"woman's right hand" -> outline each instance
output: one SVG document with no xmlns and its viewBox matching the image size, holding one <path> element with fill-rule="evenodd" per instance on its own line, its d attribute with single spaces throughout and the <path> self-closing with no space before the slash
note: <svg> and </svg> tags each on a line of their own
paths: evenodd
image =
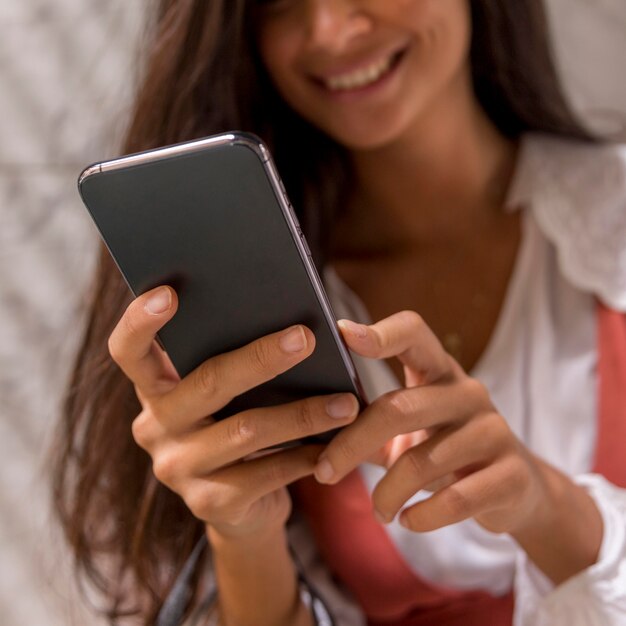
<svg viewBox="0 0 626 626">
<path fill-rule="evenodd" d="M 179 378 L 171 362 L 155 341 L 155 333 L 174 316 L 177 308 L 176 294 L 170 287 L 158 287 L 136 298 L 129 306 L 111 335 L 109 345 L 111 356 L 133 383 L 143 409 L 132 424 L 133 436 L 138 444 L 150 454 L 157 479 L 179 494 L 194 515 L 224 537 L 238 537 L 274 530 L 285 523 L 292 508 L 286 485 L 313 473 L 322 446 L 306 445 L 255 455 L 277 444 L 323 432 L 351 423 L 358 413 L 358 400 L 351 394 L 311 398 L 275 407 L 248 410 L 216 422 L 210 415 L 228 404 L 231 399 L 295 366 L 313 352 L 315 341 L 313 333 L 304 326 L 297 326 L 259 339 L 239 349 L 209 359 L 183 379 Z"/>
</svg>

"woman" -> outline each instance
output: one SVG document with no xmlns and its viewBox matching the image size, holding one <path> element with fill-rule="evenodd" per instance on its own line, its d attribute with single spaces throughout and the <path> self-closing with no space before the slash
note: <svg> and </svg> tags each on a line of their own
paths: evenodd
<svg viewBox="0 0 626 626">
<path fill-rule="evenodd" d="M 625 422 L 626 338 L 622 314 L 626 309 L 623 250 L 626 156 L 619 148 L 592 144 L 564 102 L 550 57 L 543 11 L 539 0 L 503 3 L 498 0 L 163 0 L 145 79 L 125 148 L 130 152 L 235 128 L 255 131 L 270 144 L 321 268 L 346 341 L 352 350 L 372 404 L 358 416 L 354 397 L 322 398 L 240 414 L 214 424 L 210 416 L 231 398 L 304 360 L 315 347 L 312 332 L 298 325 L 206 362 L 181 382 L 153 336 L 176 312 L 176 293 L 164 286 L 129 302 L 127 291 L 107 255 L 102 257 L 89 324 L 70 391 L 55 479 L 58 508 L 81 570 L 102 590 L 111 621 L 130 615 L 151 624 L 176 580 L 190 581 L 190 595 L 172 594 L 203 618 L 212 604 L 226 625 L 311 624 L 326 619 L 322 603 L 339 624 L 626 624 L 626 467 L 619 448 Z M 328 447 L 309 446 L 256 456 L 265 446 L 345 425 Z M 219 592 L 206 601 L 213 571 Z M 198 557 L 205 534 L 210 548 Z M 306 605 L 313 592 L 315 613 Z"/>
</svg>

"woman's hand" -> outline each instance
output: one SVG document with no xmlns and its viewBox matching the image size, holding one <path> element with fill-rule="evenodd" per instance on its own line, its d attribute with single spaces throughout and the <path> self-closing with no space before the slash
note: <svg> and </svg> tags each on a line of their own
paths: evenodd
<svg viewBox="0 0 626 626">
<path fill-rule="evenodd" d="M 132 425 L 133 437 L 151 455 L 156 478 L 179 494 L 193 513 L 223 536 L 240 537 L 274 531 L 285 523 L 289 515 L 291 503 L 285 486 L 313 472 L 321 447 L 309 445 L 258 454 L 270 446 L 322 432 L 351 423 L 358 413 L 358 400 L 351 394 L 312 398 L 272 408 L 251 409 L 217 422 L 210 415 L 228 404 L 231 399 L 289 369 L 313 353 L 315 338 L 309 329 L 298 326 L 267 336 L 237 350 L 211 358 L 181 380 L 167 356 L 155 342 L 155 333 L 174 316 L 177 306 L 176 294 L 171 288 L 161 287 L 142 295 L 131 303 L 110 337 L 109 347 L 112 357 L 134 384 L 143 409 Z"/>
<path fill-rule="evenodd" d="M 467 375 L 453 358 L 447 354 L 433 333 L 416 313 L 404 311 L 368 327 L 347 321 L 339 322 L 349 348 L 362 356 L 379 359 L 397 357 L 404 366 L 406 388 L 385 394 L 369 406 L 354 423 L 337 434 L 320 457 L 315 474 L 320 482 L 335 483 L 364 461 L 375 462 L 389 469 L 373 491 L 373 502 L 376 515 L 383 522 L 390 522 L 411 496 L 423 489 L 435 491 L 431 497 L 402 510 L 399 521 L 409 529 L 421 532 L 433 530 L 472 517 L 488 531 L 511 533 L 553 579 L 563 579 L 595 561 L 602 534 L 602 526 L 596 506 L 586 492 L 556 470 L 533 455 L 517 438 L 493 405 L 484 386 Z M 569 560 L 562 546 L 569 522 L 572 531 Z M 580 528 L 581 514 L 588 524 L 582 543 L 572 522 Z M 561 554 L 549 553 L 550 548 L 542 545 L 547 539 Z M 555 507 L 571 520 L 566 522 L 558 517 Z"/>
<path fill-rule="evenodd" d="M 400 518 L 402 524 L 415 531 L 429 531 L 473 516 L 487 529 L 497 532 L 510 531 L 533 515 L 542 500 L 544 488 L 541 472 L 532 456 L 517 439 L 494 407 L 485 388 L 477 381 L 466 375 L 461 368 L 445 351 L 432 332 L 417 314 L 409 311 L 396 314 L 369 327 L 343 321 L 339 323 L 349 347 L 360 355 L 372 358 L 398 357 L 404 366 L 406 388 L 385 394 L 364 411 L 357 422 L 336 436 L 323 454 L 315 475 L 323 482 L 336 482 L 362 462 L 368 460 L 389 468 L 372 495 L 375 510 L 381 521 L 390 522 L 410 497 L 428 486 L 438 488 L 432 497 L 402 511 Z"/>
</svg>

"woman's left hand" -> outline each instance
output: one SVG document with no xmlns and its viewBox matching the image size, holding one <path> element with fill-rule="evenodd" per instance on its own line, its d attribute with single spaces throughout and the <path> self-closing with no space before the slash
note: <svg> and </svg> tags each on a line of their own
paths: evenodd
<svg viewBox="0 0 626 626">
<path fill-rule="evenodd" d="M 385 394 L 372 403 L 355 421 L 336 435 L 321 456 L 316 469 L 316 478 L 322 483 L 336 483 L 364 461 L 377 463 L 389 469 L 373 491 L 373 503 L 379 521 L 390 522 L 414 494 L 423 489 L 435 491 L 432 496 L 403 510 L 399 522 L 413 531 L 430 531 L 472 517 L 488 531 L 514 533 L 525 529 L 549 501 L 543 462 L 533 456 L 517 438 L 492 403 L 484 385 L 466 374 L 457 362 L 450 356 L 418 314 L 405 310 L 368 327 L 343 320 L 340 325 L 349 348 L 361 356 L 379 359 L 397 357 L 404 366 L 406 388 Z"/>
</svg>

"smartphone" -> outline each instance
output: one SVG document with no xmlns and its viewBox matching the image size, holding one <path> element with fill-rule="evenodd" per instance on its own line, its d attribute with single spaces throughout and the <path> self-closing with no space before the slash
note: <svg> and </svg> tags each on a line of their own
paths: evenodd
<svg viewBox="0 0 626 626">
<path fill-rule="evenodd" d="M 220 419 L 249 408 L 277 405 L 316 395 L 344 392 L 354 393 L 363 408 L 367 402 L 351 358 L 338 329 L 335 318 L 296 217 L 266 146 L 258 137 L 247 133 L 232 132 L 131 155 L 89 166 L 81 174 L 78 183 L 80 195 L 127 284 L 136 296 L 160 285 L 171 285 L 179 296 L 179 308 L 173 319 L 159 332 L 158 339 L 182 378 L 211 356 L 236 349 L 260 337 L 300 323 L 309 327 L 315 333 L 316 347 L 311 356 L 282 375 L 238 397 L 213 417 Z M 293 443 L 330 440 L 334 431 Z"/>
</svg>

